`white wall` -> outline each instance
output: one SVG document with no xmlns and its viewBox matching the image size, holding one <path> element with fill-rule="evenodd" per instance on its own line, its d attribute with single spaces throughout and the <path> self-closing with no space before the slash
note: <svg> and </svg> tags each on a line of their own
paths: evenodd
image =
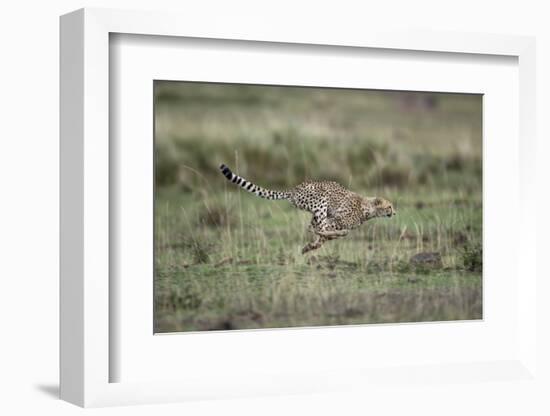
<svg viewBox="0 0 550 416">
<path fill-rule="evenodd" d="M 539 183 L 541 198 L 534 209 L 543 214 L 548 204 L 548 164 L 550 131 L 546 119 L 550 113 L 550 32 L 545 1 L 478 1 L 463 0 L 451 2 L 418 0 L 334 1 L 330 3 L 298 1 L 243 2 L 115 0 L 109 1 L 90 0 L 86 2 L 62 0 L 40 1 L 13 1 L 2 3 L 0 18 L 1 44 L 0 87 L 0 167 L 2 190 L 0 209 L 0 248 L 2 341 L 0 345 L 0 408 L 3 414 L 29 413 L 33 410 L 46 414 L 72 414 L 81 410 L 56 399 L 58 370 L 58 30 L 58 16 L 83 6 L 146 9 L 179 10 L 194 14 L 207 20 L 211 12 L 229 16 L 239 13 L 273 19 L 284 25 L 286 20 L 303 22 L 304 32 L 310 24 L 325 24 L 328 31 L 338 31 L 341 26 L 361 28 L 373 24 L 404 27 L 430 27 L 434 29 L 536 35 L 538 39 L 538 77 Z M 106 409 L 95 411 L 101 414 L 147 414 L 152 411 L 161 414 L 339 414 L 361 413 L 382 414 L 483 414 L 550 414 L 547 401 L 543 406 L 543 393 L 499 384 L 482 393 L 469 386 L 437 386 L 438 394 L 426 394 L 423 389 L 415 389 L 405 397 L 391 394 L 374 397 L 358 397 L 341 393 L 332 395 L 209 402 L 149 407 Z M 542 217 L 539 233 L 540 253 L 549 234 L 548 219 Z M 543 333 L 546 350 L 550 350 L 547 333 Z M 548 282 L 538 292 L 549 293 Z M 548 307 L 541 304 L 541 310 L 548 315 Z M 549 268 L 540 261 L 540 267 Z"/>
</svg>

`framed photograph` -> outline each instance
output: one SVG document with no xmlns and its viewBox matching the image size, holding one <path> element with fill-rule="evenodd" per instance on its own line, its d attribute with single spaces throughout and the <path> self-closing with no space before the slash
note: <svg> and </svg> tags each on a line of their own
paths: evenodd
<svg viewBox="0 0 550 416">
<path fill-rule="evenodd" d="M 154 333 L 198 331 L 482 319 L 482 94 L 396 91 L 154 80 L 155 205 L 154 214 Z"/>
<path fill-rule="evenodd" d="M 203 25 L 184 15 L 85 9 L 61 17 L 61 398 L 82 406 L 129 404 L 382 388 L 389 383 L 397 389 L 420 383 L 536 382 L 535 234 L 531 177 L 534 169 L 534 40 L 528 37 L 420 32 L 407 33 L 366 31 L 359 36 L 261 26 Z M 519 226 L 505 226 L 512 214 Z"/>
</svg>

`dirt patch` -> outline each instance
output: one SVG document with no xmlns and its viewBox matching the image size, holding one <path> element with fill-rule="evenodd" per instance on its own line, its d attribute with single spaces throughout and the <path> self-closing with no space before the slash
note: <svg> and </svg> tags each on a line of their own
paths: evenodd
<svg viewBox="0 0 550 416">
<path fill-rule="evenodd" d="M 414 268 L 431 269 L 439 269 L 443 267 L 441 255 L 439 252 L 422 252 L 414 255 L 410 258 L 409 262 Z"/>
</svg>

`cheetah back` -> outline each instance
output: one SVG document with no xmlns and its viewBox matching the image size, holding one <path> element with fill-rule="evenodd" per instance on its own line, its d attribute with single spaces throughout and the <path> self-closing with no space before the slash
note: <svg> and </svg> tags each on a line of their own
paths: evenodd
<svg viewBox="0 0 550 416">
<path fill-rule="evenodd" d="M 361 198 L 338 183 L 331 181 L 307 181 L 293 188 L 289 201 L 298 208 L 312 213 L 315 215 L 325 216 L 337 220 L 344 227 L 353 228 L 360 224 L 361 214 Z"/>
</svg>

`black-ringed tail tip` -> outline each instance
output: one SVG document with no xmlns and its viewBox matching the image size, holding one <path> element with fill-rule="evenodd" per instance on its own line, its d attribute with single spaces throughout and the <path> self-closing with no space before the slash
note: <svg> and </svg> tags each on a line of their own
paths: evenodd
<svg viewBox="0 0 550 416">
<path fill-rule="evenodd" d="M 231 170 L 226 166 L 223 164 L 221 164 L 220 167 L 220 169 L 224 175 L 227 179 L 231 180 L 232 174 Z"/>
</svg>

